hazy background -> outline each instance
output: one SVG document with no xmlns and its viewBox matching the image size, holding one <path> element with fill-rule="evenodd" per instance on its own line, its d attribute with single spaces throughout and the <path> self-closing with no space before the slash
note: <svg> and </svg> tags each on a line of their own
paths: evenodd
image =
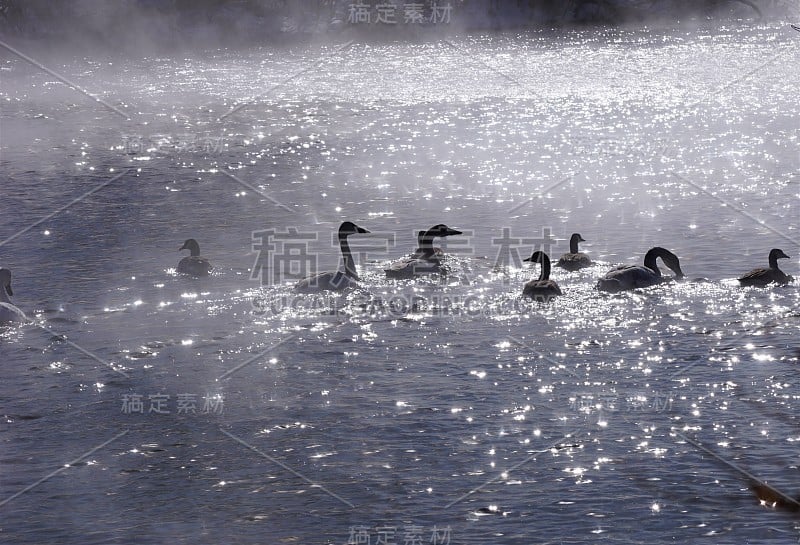
<svg viewBox="0 0 800 545">
<path fill-rule="evenodd" d="M 433 24 L 349 25 L 352 6 L 358 2 L 323 0 L 223 0 L 118 0 L 111 2 L 100 0 L 79 0 L 72 2 L 54 2 L 46 0 L 1 0 L 0 5 L 0 31 L 7 36 L 30 39 L 56 51 L 72 48 L 93 47 L 115 50 L 128 50 L 131 55 L 181 48 L 292 43 L 312 39 L 320 39 L 327 34 L 355 37 L 369 35 L 377 39 L 418 39 L 423 28 Z M 437 30 L 440 34 L 446 31 L 555 28 L 578 25 L 683 25 L 689 28 L 710 21 L 726 21 L 766 22 L 797 14 L 798 4 L 790 0 L 569 0 L 451 0 L 450 21 L 445 25 L 439 24 Z M 362 3 L 370 6 L 375 17 L 375 6 L 386 1 L 370 0 Z M 422 3 L 426 14 L 430 14 L 431 0 Z M 397 1 L 400 10 L 404 3 Z"/>
</svg>

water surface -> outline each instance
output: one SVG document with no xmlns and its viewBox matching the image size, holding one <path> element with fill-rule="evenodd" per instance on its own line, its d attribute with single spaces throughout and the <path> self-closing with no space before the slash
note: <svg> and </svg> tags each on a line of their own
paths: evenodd
<svg viewBox="0 0 800 545">
<path fill-rule="evenodd" d="M 47 64 L 131 117 L 123 118 L 16 57 L 2 61 L 2 212 L 0 262 L 14 271 L 15 301 L 36 323 L 0 333 L 2 415 L 0 497 L 8 498 L 58 469 L 63 470 L 1 506 L 4 540 L 16 543 L 252 543 L 261 542 L 340 543 L 383 537 L 444 543 L 583 543 L 587 542 L 794 543 L 800 535 L 797 518 L 759 506 L 742 477 L 681 439 L 685 433 L 783 491 L 800 493 L 797 468 L 800 299 L 796 286 L 739 289 L 735 277 L 765 262 L 770 247 L 785 249 L 784 271 L 798 275 L 798 167 L 798 35 L 781 26 L 664 31 L 646 30 L 476 35 L 444 41 L 213 51 L 185 58 L 59 59 Z M 358 239 L 361 288 L 344 296 L 294 296 L 291 278 L 274 277 L 272 255 L 252 251 L 265 231 L 303 233 L 315 269 L 336 268 L 339 258 L 330 234 L 346 219 L 374 232 Z M 617 263 L 640 263 L 647 249 L 658 244 L 676 252 L 690 281 L 611 297 L 594 290 L 596 279 Z M 565 295 L 549 305 L 521 300 L 521 285 L 539 273 L 519 261 L 539 245 L 557 258 L 577 230 L 597 265 L 578 273 L 553 272 Z M 382 268 L 415 247 L 415 232 L 438 222 L 465 231 L 442 246 L 453 255 L 447 279 L 386 281 Z M 216 268 L 209 279 L 176 276 L 177 248 L 192 236 Z M 250 274 L 256 263 L 266 266 L 260 279 Z"/>
</svg>

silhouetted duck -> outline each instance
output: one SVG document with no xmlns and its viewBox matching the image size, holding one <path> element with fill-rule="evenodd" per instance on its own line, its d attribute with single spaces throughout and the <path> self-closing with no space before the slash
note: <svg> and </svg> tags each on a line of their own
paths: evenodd
<svg viewBox="0 0 800 545">
<path fill-rule="evenodd" d="M 207 276 L 213 268 L 207 259 L 200 257 L 200 252 L 199 245 L 195 239 L 187 239 L 178 251 L 186 250 L 190 250 L 190 256 L 185 257 L 179 261 L 177 268 L 177 272 L 198 277 L 203 276 Z"/>
<path fill-rule="evenodd" d="M 347 240 L 348 236 L 355 234 L 367 234 L 371 232 L 349 221 L 345 221 L 339 226 L 338 237 L 344 265 L 344 271 L 328 271 L 315 274 L 301 280 L 294 286 L 295 292 L 310 293 L 324 291 L 338 291 L 357 286 L 358 276 L 355 263 Z"/>
<path fill-rule="evenodd" d="M 443 224 L 437 224 L 426 231 L 418 237 L 419 248 L 410 256 L 400 259 L 390 264 L 385 271 L 387 278 L 402 279 L 412 278 L 420 275 L 440 273 L 444 272 L 441 263 L 444 254 L 440 249 L 432 247 L 434 238 L 462 234 L 462 233 Z"/>
<path fill-rule="evenodd" d="M 779 269 L 777 259 L 790 258 L 780 249 L 772 249 L 769 254 L 769 268 L 757 268 L 750 271 L 738 279 L 742 286 L 765 286 L 771 283 L 786 284 L 793 281 L 793 277 L 784 273 Z"/>
<path fill-rule="evenodd" d="M 614 293 L 627 290 L 647 287 L 672 280 L 672 278 L 662 276 L 656 262 L 657 258 L 661 258 L 665 265 L 675 273 L 674 279 L 682 279 L 684 275 L 680 267 L 679 260 L 675 254 L 661 247 L 653 247 L 646 253 L 644 260 L 644 266 L 638 265 L 622 265 L 614 268 L 598 281 L 597 288 L 602 291 L 606 291 Z"/>
<path fill-rule="evenodd" d="M 578 246 L 579 242 L 586 242 L 579 233 L 573 233 L 570 239 L 570 252 L 562 255 L 556 265 L 570 271 L 574 271 L 591 266 L 592 263 L 589 257 L 585 254 L 579 252 Z"/>
<path fill-rule="evenodd" d="M 549 257 L 543 251 L 536 251 L 528 258 L 524 259 L 525 262 L 541 263 L 541 271 L 538 279 L 529 281 L 524 285 L 523 292 L 523 296 L 529 297 L 538 301 L 548 301 L 557 296 L 562 295 L 562 291 L 556 282 L 549 279 L 551 266 Z"/>
<path fill-rule="evenodd" d="M 18 322 L 28 322 L 27 318 L 23 312 L 17 307 L 11 303 L 9 296 L 13 296 L 13 291 L 11 285 L 11 270 L 4 268 L 0 268 L 0 325 Z"/>
</svg>

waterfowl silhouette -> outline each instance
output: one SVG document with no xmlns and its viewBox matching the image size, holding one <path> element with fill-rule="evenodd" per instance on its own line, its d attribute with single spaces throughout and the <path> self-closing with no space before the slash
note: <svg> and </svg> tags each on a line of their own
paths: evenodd
<svg viewBox="0 0 800 545">
<path fill-rule="evenodd" d="M 419 230 L 417 240 L 418 246 L 415 250 L 412 256 L 417 256 L 424 255 L 426 252 L 424 246 L 424 239 L 427 232 L 426 230 Z M 432 247 L 432 252 L 435 257 L 439 258 L 444 256 L 443 250 L 439 247 Z"/>
<path fill-rule="evenodd" d="M 27 318 L 23 312 L 17 307 L 11 303 L 9 296 L 13 296 L 13 291 L 11 285 L 11 270 L 4 268 L 0 268 L 0 325 L 18 322 L 28 322 Z"/>
<path fill-rule="evenodd" d="M 344 265 L 344 271 L 331 271 L 321 272 L 307 277 L 297 282 L 294 288 L 296 292 L 311 293 L 323 291 L 339 291 L 356 286 L 359 279 L 353 257 L 347 240 L 348 236 L 355 234 L 366 234 L 371 232 L 349 221 L 345 221 L 339 226 L 338 237 Z"/>
<path fill-rule="evenodd" d="M 644 259 L 644 265 L 621 265 L 609 271 L 603 278 L 599 279 L 597 286 L 599 290 L 614 293 L 627 290 L 647 287 L 672 280 L 672 278 L 662 276 L 656 262 L 657 258 L 661 258 L 665 265 L 675 273 L 674 279 L 683 279 L 684 275 L 680 267 L 679 260 L 675 254 L 661 247 L 654 247 L 647 252 Z"/>
<path fill-rule="evenodd" d="M 548 301 L 555 297 L 563 294 L 557 283 L 549 278 L 551 267 L 550 260 L 546 253 L 540 251 L 536 251 L 528 258 L 524 259 L 525 262 L 541 263 L 541 271 L 538 279 L 529 281 L 524 285 L 523 292 L 523 296 L 532 298 L 538 301 Z"/>
<path fill-rule="evenodd" d="M 421 275 L 446 272 L 440 263 L 445 254 L 438 248 L 433 247 L 434 238 L 462 234 L 462 232 L 451 228 L 443 224 L 438 224 L 419 234 L 418 239 L 419 246 L 414 253 L 405 258 L 400 259 L 390 264 L 385 270 L 387 278 L 402 279 L 412 278 Z"/>
<path fill-rule="evenodd" d="M 591 266 L 592 264 L 590 259 L 586 254 L 579 252 L 578 245 L 579 242 L 586 242 L 579 233 L 573 233 L 570 239 L 570 252 L 562 255 L 556 265 L 570 271 L 574 271 Z"/>
<path fill-rule="evenodd" d="M 199 245 L 195 239 L 187 239 L 178 251 L 186 250 L 190 250 L 190 256 L 185 257 L 180 260 L 177 267 L 177 272 L 198 277 L 203 276 L 207 276 L 213 268 L 207 259 L 200 257 L 200 252 Z"/>
<path fill-rule="evenodd" d="M 779 269 L 777 259 L 790 258 L 780 249 L 772 249 L 769 254 L 769 268 L 757 268 L 748 272 L 738 279 L 742 286 L 765 286 L 771 283 L 786 284 L 793 281 L 793 277 L 784 273 Z"/>
</svg>

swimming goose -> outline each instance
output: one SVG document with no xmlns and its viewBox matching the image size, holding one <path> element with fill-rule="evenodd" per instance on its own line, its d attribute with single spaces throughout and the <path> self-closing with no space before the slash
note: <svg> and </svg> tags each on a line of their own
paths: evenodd
<svg viewBox="0 0 800 545">
<path fill-rule="evenodd" d="M 194 276 L 207 276 L 213 268 L 207 259 L 200 257 L 200 252 L 199 245 L 195 239 L 187 239 L 179 250 L 190 250 L 190 256 L 185 257 L 179 261 L 177 268 L 177 272 Z"/>
<path fill-rule="evenodd" d="M 784 273 L 779 269 L 777 259 L 790 258 L 780 249 L 772 249 L 769 254 L 769 268 L 757 268 L 750 271 L 738 279 L 742 286 L 765 286 L 770 283 L 786 284 L 793 281 L 793 277 Z"/>
<path fill-rule="evenodd" d="M 570 271 L 575 271 L 592 265 L 590 258 L 585 254 L 579 252 L 578 245 L 579 242 L 586 242 L 579 233 L 573 233 L 570 239 L 570 252 L 562 255 L 557 263 L 558 266 Z"/>
<path fill-rule="evenodd" d="M 523 291 L 523 295 L 539 301 L 548 301 L 562 293 L 557 283 L 549 278 L 551 267 L 550 260 L 546 253 L 540 251 L 536 251 L 528 258 L 524 259 L 525 262 L 541 263 L 541 271 L 538 279 L 527 282 L 524 286 Z"/>
<path fill-rule="evenodd" d="M 614 293 L 627 290 L 647 287 L 672 280 L 671 278 L 662 276 L 656 262 L 657 258 L 661 258 L 665 265 L 675 273 L 674 279 L 682 279 L 684 275 L 680 267 L 679 260 L 675 254 L 661 247 L 654 247 L 647 252 L 644 259 L 644 266 L 638 265 L 622 265 L 614 268 L 598 281 L 597 288 L 602 291 L 606 291 Z"/>
<path fill-rule="evenodd" d="M 418 239 L 419 248 L 410 256 L 391 263 L 385 271 L 387 278 L 403 279 L 412 278 L 419 275 L 440 273 L 444 272 L 441 265 L 441 259 L 444 255 L 440 248 L 433 248 L 433 238 L 462 234 L 462 232 L 451 228 L 443 224 L 437 224 L 424 232 L 420 232 Z"/>
<path fill-rule="evenodd" d="M 354 234 L 367 234 L 369 231 L 356 225 L 352 222 L 346 221 L 341 224 L 338 231 L 338 237 L 344 265 L 344 271 L 328 271 L 315 274 L 300 280 L 295 286 L 295 291 L 303 293 L 310 293 L 322 291 L 339 291 L 356 286 L 359 279 L 353 257 L 347 241 L 347 237 Z"/>
<path fill-rule="evenodd" d="M 0 325 L 16 322 L 26 322 L 27 318 L 21 310 L 11 303 L 9 296 L 13 296 L 13 291 L 11 285 L 11 271 L 5 268 L 0 268 Z"/>
</svg>

